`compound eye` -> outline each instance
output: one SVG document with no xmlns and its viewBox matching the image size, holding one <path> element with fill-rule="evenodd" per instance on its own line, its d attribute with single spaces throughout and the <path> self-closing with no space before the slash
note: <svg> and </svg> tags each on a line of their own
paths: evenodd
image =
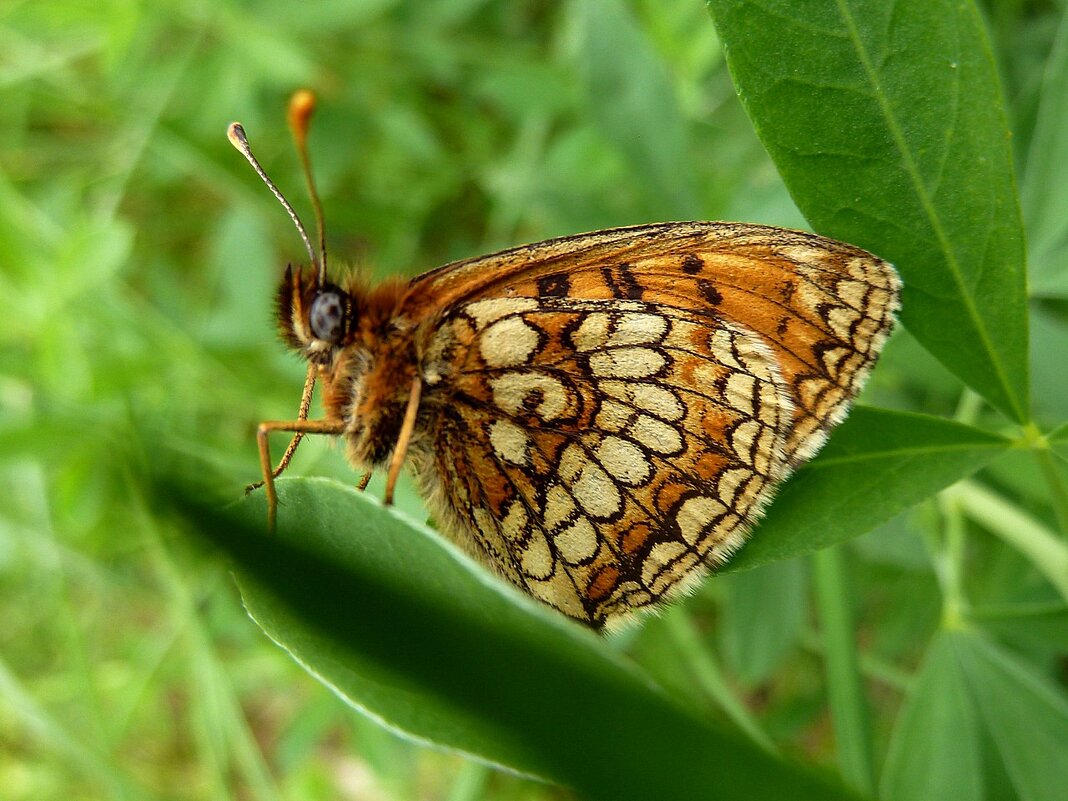
<svg viewBox="0 0 1068 801">
<path fill-rule="evenodd" d="M 331 291 L 325 291 L 316 296 L 312 303 L 310 315 L 310 325 L 312 334 L 318 339 L 335 344 L 340 341 L 343 333 L 344 311 L 344 304 L 339 293 Z"/>
</svg>

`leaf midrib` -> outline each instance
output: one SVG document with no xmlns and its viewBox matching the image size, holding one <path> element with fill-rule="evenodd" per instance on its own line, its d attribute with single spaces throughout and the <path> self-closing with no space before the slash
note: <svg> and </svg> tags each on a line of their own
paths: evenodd
<svg viewBox="0 0 1068 801">
<path fill-rule="evenodd" d="M 961 443 L 936 447 L 922 446 L 876 451 L 859 454 L 836 457 L 822 458 L 807 465 L 806 470 L 815 470 L 823 468 L 840 466 L 896 457 L 910 457 L 939 454 L 943 454 L 979 450 L 1004 450 L 1010 445 L 1009 440 L 978 443 Z"/>
<path fill-rule="evenodd" d="M 998 378 L 1009 402 L 1019 421 L 1028 421 L 1028 415 L 1021 407 L 1006 372 L 999 353 L 995 350 L 987 328 L 977 310 L 971 295 L 967 290 L 959 262 L 924 185 L 917 166 L 913 159 L 900 125 L 881 89 L 873 63 L 863 44 L 846 0 L 835 0 L 847 28 L 848 33 L 866 76 L 872 88 L 872 93 L 901 156 L 905 170 L 946 258 L 950 273 L 956 285 L 966 311 L 980 337 L 985 352 L 989 354 Z"/>
</svg>

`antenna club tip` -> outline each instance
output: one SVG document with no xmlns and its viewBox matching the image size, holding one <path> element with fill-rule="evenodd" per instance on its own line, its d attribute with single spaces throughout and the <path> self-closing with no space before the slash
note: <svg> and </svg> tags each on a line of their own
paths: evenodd
<svg viewBox="0 0 1068 801">
<path fill-rule="evenodd" d="M 305 89 L 300 89 L 293 93 L 289 103 L 290 114 L 310 115 L 315 110 L 316 104 L 316 95 L 311 90 Z"/>
<path fill-rule="evenodd" d="M 309 121 L 316 108 L 316 95 L 311 91 L 304 88 L 295 92 L 291 97 L 288 108 L 288 119 L 290 127 L 296 137 L 300 140 L 305 140 L 309 126 Z"/>
<path fill-rule="evenodd" d="M 241 123 L 236 121 L 229 124 L 227 128 L 227 137 L 231 144 L 240 151 L 244 151 L 248 146 L 248 141 L 243 127 Z"/>
</svg>

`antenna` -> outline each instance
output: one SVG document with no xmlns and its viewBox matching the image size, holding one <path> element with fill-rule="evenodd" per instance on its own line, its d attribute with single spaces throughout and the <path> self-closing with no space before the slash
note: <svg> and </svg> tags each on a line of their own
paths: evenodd
<svg viewBox="0 0 1068 801">
<path fill-rule="evenodd" d="M 325 282 L 327 259 L 325 236 L 324 218 L 310 163 L 307 146 L 307 137 L 311 115 L 315 112 L 316 100 L 314 93 L 308 90 L 298 90 L 291 98 L 288 109 L 288 122 L 295 141 L 305 178 L 308 192 L 313 205 L 319 242 L 320 259 L 318 281 L 321 288 Z"/>
<path fill-rule="evenodd" d="M 308 253 L 312 265 L 318 267 L 320 287 L 324 279 L 324 266 L 316 256 L 306 231 L 296 212 L 266 173 L 252 153 L 243 126 L 236 121 L 228 125 L 227 136 L 232 145 L 245 157 L 262 180 L 280 202 L 287 212 L 295 225 Z"/>
</svg>

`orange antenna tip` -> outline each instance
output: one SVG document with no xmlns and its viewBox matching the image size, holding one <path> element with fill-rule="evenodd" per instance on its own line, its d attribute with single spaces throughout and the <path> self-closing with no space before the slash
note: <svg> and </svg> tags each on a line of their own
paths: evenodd
<svg viewBox="0 0 1068 801">
<path fill-rule="evenodd" d="M 307 140 L 311 117 L 316 109 L 316 96 L 311 90 L 303 89 L 295 92 L 291 97 L 288 108 L 288 121 L 295 143 L 305 177 L 308 191 L 314 209 L 319 242 L 319 273 L 318 277 L 319 285 L 323 285 L 326 279 L 326 268 L 327 258 L 322 208 L 312 172 L 308 153 Z"/>
<path fill-rule="evenodd" d="M 288 108 L 288 122 L 295 138 L 298 142 L 298 146 L 303 147 L 307 136 L 310 119 L 316 108 L 316 95 L 309 90 L 303 89 L 295 92 L 291 97 Z"/>
</svg>

